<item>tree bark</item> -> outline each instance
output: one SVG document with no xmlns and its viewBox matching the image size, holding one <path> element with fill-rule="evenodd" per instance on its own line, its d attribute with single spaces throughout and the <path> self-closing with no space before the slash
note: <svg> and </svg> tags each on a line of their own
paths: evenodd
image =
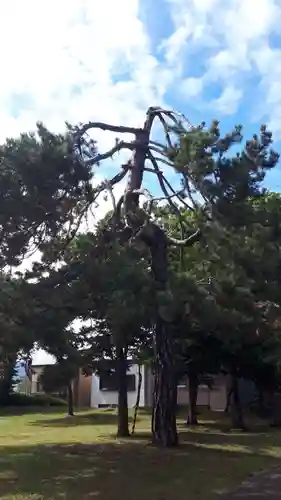
<svg viewBox="0 0 281 500">
<path fill-rule="evenodd" d="M 168 286 L 168 266 L 167 243 L 165 234 L 161 228 L 151 223 L 141 231 L 141 238 L 148 245 L 151 255 L 151 266 L 155 281 L 157 298 L 158 302 L 155 326 L 154 346 L 155 348 L 155 366 L 154 389 L 152 420 L 152 437 L 153 443 L 163 447 L 172 447 L 178 445 L 178 439 L 176 422 L 177 392 L 174 349 L 173 336 L 174 325 L 173 324 L 173 313 L 169 309 L 169 305 L 164 303 L 169 301 L 170 293 Z"/>
<path fill-rule="evenodd" d="M 187 425 L 198 425 L 197 416 L 197 408 L 198 386 L 198 382 L 199 384 L 198 376 L 196 372 L 191 370 L 189 374 L 188 380 L 189 382 L 189 405 L 188 414 Z"/>
<path fill-rule="evenodd" d="M 245 426 L 244 421 L 242 406 L 240 399 L 239 389 L 238 382 L 238 377 L 234 374 L 233 373 L 231 377 L 232 385 L 231 402 L 230 404 L 231 412 L 232 428 L 245 430 Z"/>
<path fill-rule="evenodd" d="M 16 356 L 7 356 L 7 359 L 1 364 L 0 383 L 0 405 L 6 406 L 9 402 L 9 397 L 13 390 L 13 379 L 15 372 Z"/>
<path fill-rule="evenodd" d="M 67 386 L 67 390 L 68 404 L 68 415 L 70 416 L 74 416 L 74 411 L 73 392 L 72 381 L 70 381 Z"/>
<path fill-rule="evenodd" d="M 152 439 L 154 444 L 164 447 L 175 447 L 178 443 L 178 439 L 176 423 L 177 389 L 174 372 L 173 345 L 171 331 L 166 323 L 159 317 L 156 326 L 155 336 L 156 352 L 155 367 L 154 390 L 152 417 Z"/>
<path fill-rule="evenodd" d="M 233 389 L 232 385 L 229 389 L 228 387 L 227 393 L 227 397 L 226 406 L 224 412 L 227 413 L 229 412 L 229 410 L 231 399 L 232 394 L 233 390 Z"/>
<path fill-rule="evenodd" d="M 161 309 L 158 304 L 155 325 L 155 368 L 154 391 L 152 418 L 152 439 L 155 444 L 166 447 L 175 446 L 178 442 L 176 423 L 176 410 L 177 390 L 174 366 L 173 343 L 173 325 L 163 317 Z M 152 271 L 155 282 L 157 294 L 168 294 L 168 263 L 167 240 L 165 233 L 161 228 L 150 222 L 143 225 L 144 221 L 134 220 L 133 214 L 137 211 L 139 198 L 138 194 L 133 194 L 133 192 L 141 188 L 153 120 L 157 115 L 156 109 L 149 107 L 143 129 L 137 133 L 135 137 L 137 145 L 133 157 L 127 185 L 127 193 L 132 195 L 126 197 L 126 207 L 132 229 L 137 231 L 140 237 L 150 250 Z"/>
<path fill-rule="evenodd" d="M 118 388 L 118 420 L 117 437 L 127 437 L 131 434 L 129 432 L 128 411 L 128 407 L 127 384 L 127 362 L 125 349 L 122 347 L 117 347 L 117 366 Z"/>
<path fill-rule="evenodd" d="M 141 366 L 142 365 L 138 364 L 138 379 L 137 394 L 133 420 L 131 435 L 133 435 L 135 431 L 136 422 L 139 409 L 140 401 L 141 390 L 142 382 L 142 377 Z"/>
<path fill-rule="evenodd" d="M 264 393 L 263 388 L 259 387 L 258 388 L 258 407 L 259 415 L 262 416 L 266 413 L 265 403 L 264 398 Z"/>
</svg>

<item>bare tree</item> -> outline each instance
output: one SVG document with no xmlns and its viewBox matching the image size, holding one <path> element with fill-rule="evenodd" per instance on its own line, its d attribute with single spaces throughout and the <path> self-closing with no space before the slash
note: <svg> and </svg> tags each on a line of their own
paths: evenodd
<svg viewBox="0 0 281 500">
<path fill-rule="evenodd" d="M 166 200 L 175 211 L 180 213 L 174 199 L 183 203 L 190 209 L 180 192 L 175 191 L 159 167 L 160 163 L 167 164 L 172 167 L 173 163 L 169 161 L 167 151 L 173 147 L 170 135 L 171 125 L 182 128 L 182 117 L 175 112 L 156 107 L 150 107 L 146 114 L 146 119 L 142 128 L 135 128 L 123 126 L 117 126 L 96 122 L 91 122 L 80 127 L 76 132 L 74 152 L 86 164 L 92 166 L 122 150 L 132 150 L 132 156 L 129 162 L 121 167 L 120 172 L 112 179 L 104 181 L 94 189 L 94 199 L 104 190 L 108 190 L 113 201 L 115 229 L 113 237 L 121 237 L 125 242 L 139 237 L 148 247 L 151 255 L 151 265 L 156 287 L 158 304 L 155 327 L 155 380 L 152 423 L 153 442 L 159 445 L 168 447 L 177 445 L 178 440 L 176 424 L 176 412 L 177 392 L 175 376 L 172 331 L 174 318 L 170 315 L 163 313 L 163 303 L 167 304 L 171 298 L 168 277 L 168 245 L 187 246 L 193 245 L 200 237 L 199 231 L 181 240 L 177 240 L 168 236 L 162 228 L 151 217 L 153 201 Z M 87 139 L 86 134 L 91 129 L 99 129 L 120 133 L 132 134 L 135 138 L 131 141 L 116 140 L 116 144 L 108 151 L 97 155 L 94 142 Z M 164 196 L 160 198 L 153 197 L 149 191 L 143 188 L 143 176 L 146 171 L 152 172 L 157 176 L 160 187 Z M 159 119 L 164 129 L 166 143 L 162 144 L 151 140 L 152 125 L 155 119 Z M 127 186 L 124 193 L 116 203 L 113 193 L 113 186 L 124 178 L 128 174 Z M 148 200 L 142 209 L 139 204 L 140 195 L 145 196 Z"/>
</svg>

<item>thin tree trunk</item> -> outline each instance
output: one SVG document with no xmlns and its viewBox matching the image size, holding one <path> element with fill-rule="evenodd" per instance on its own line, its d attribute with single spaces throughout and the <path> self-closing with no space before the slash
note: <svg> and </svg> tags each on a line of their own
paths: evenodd
<svg viewBox="0 0 281 500">
<path fill-rule="evenodd" d="M 189 383 L 189 407 L 188 414 L 187 425 L 198 425 L 197 416 L 197 408 L 198 386 L 198 382 L 199 382 L 197 373 L 193 371 L 190 371 L 188 379 Z"/>
<path fill-rule="evenodd" d="M 227 393 L 227 397 L 226 406 L 224 412 L 227 413 L 229 412 L 229 410 L 231 399 L 232 394 L 233 390 L 233 387 L 232 384 L 230 388 L 228 388 Z"/>
<path fill-rule="evenodd" d="M 165 447 L 172 447 L 178 445 L 178 439 L 176 421 L 177 393 L 174 349 L 173 336 L 173 313 L 169 308 L 169 304 L 170 292 L 168 286 L 168 261 L 166 236 L 162 229 L 153 224 L 148 224 L 141 232 L 140 236 L 150 249 L 152 270 L 154 276 L 158 303 L 155 327 L 154 345 L 155 349 L 155 366 L 154 389 L 153 407 L 152 416 L 152 439 L 155 444 Z"/>
<path fill-rule="evenodd" d="M 68 415 L 70 416 L 74 416 L 74 407 L 73 396 L 73 392 L 72 381 L 70 381 L 67 386 L 67 390 L 68 404 Z"/>
<path fill-rule="evenodd" d="M 211 410 L 211 389 L 212 388 L 208 387 L 208 410 Z"/>
<path fill-rule="evenodd" d="M 264 415 L 266 410 L 265 410 L 264 393 L 263 389 L 260 387 L 258 387 L 258 409 L 260 416 L 262 416 Z"/>
<path fill-rule="evenodd" d="M 138 364 L 138 379 L 137 394 L 133 420 L 131 435 L 133 435 L 135 431 L 135 428 L 138 414 L 140 402 L 141 389 L 142 383 L 142 375 L 141 366 L 142 365 Z"/>
<path fill-rule="evenodd" d="M 4 406 L 9 403 L 9 397 L 12 392 L 13 388 L 13 377 L 15 373 L 16 356 L 9 356 L 1 363 L 0 384 L 0 404 Z"/>
<path fill-rule="evenodd" d="M 127 363 L 125 349 L 121 347 L 117 347 L 117 366 L 118 388 L 118 420 L 117 437 L 127 437 L 131 434 L 129 433 L 128 410 L 127 384 Z"/>
<path fill-rule="evenodd" d="M 236 429 L 240 429 L 244 430 L 245 428 L 242 406 L 241 404 L 239 390 L 238 382 L 238 378 L 234 373 L 231 378 L 232 378 L 232 384 L 231 407 L 231 412 L 232 428 Z"/>
</svg>

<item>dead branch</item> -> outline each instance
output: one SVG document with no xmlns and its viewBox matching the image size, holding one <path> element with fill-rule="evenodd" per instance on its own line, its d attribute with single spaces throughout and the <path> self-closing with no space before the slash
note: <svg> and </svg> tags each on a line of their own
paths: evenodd
<svg viewBox="0 0 281 500">
<path fill-rule="evenodd" d="M 170 149 L 171 148 L 173 147 L 172 144 L 169 132 L 168 126 L 166 122 L 161 114 L 158 115 L 159 119 L 163 127 L 167 143 Z"/>
<path fill-rule="evenodd" d="M 183 197 L 179 195 L 183 192 L 181 191 L 179 191 L 178 194 L 178 199 L 188 210 L 195 211 L 195 208 L 189 205 L 183 198 Z M 162 172 L 162 174 L 163 182 L 166 183 L 166 184 L 171 191 L 175 196 L 176 192 L 168 180 Z"/>
<path fill-rule="evenodd" d="M 113 191 L 113 187 L 110 183 L 110 182 L 105 181 L 106 185 L 106 188 L 109 193 L 109 194 L 111 198 L 112 203 L 114 212 L 116 212 L 116 202 L 115 197 Z"/>
<path fill-rule="evenodd" d="M 170 162 L 164 158 L 159 157 L 155 157 L 155 159 L 157 162 L 161 162 L 166 165 L 170 167 L 174 167 L 174 164 L 171 162 Z"/>
<path fill-rule="evenodd" d="M 191 123 L 186 117 L 184 114 L 177 112 L 179 111 L 173 110 L 174 115 L 178 116 L 184 121 L 187 123 L 189 128 L 191 129 L 195 129 L 196 127 L 193 125 Z"/>
<path fill-rule="evenodd" d="M 167 236 L 167 243 L 174 246 L 181 247 L 187 247 L 191 246 L 201 238 L 202 234 L 201 230 L 199 229 L 197 229 L 197 231 L 187 238 L 182 240 L 178 240 L 178 239 Z"/>
<path fill-rule="evenodd" d="M 160 149 L 159 148 L 159 147 L 153 145 L 149 145 L 149 148 L 150 150 L 155 152 L 161 155 L 165 155 L 165 151 L 164 151 Z"/>
<path fill-rule="evenodd" d="M 112 157 L 114 154 L 124 149 L 130 150 L 134 150 L 136 145 L 134 141 L 130 142 L 120 141 L 113 147 L 109 150 L 107 152 L 98 154 L 89 159 L 84 161 L 84 165 L 89 166 L 93 166 L 91 165 L 97 164 L 101 161 Z"/>
<path fill-rule="evenodd" d="M 186 176 L 184 174 L 183 178 L 184 178 L 185 185 L 188 195 L 188 196 L 190 200 L 193 205 L 194 208 L 198 208 L 198 204 L 194 199 L 190 185 L 190 182 Z"/>
<path fill-rule="evenodd" d="M 154 168 L 154 172 L 157 174 L 159 181 L 160 186 L 164 195 L 169 201 L 174 210 L 177 214 L 181 214 L 178 208 L 175 204 L 171 202 L 171 198 L 165 185 L 166 184 L 171 191 L 174 196 L 178 198 L 178 199 L 186 208 L 190 210 L 194 210 L 193 207 L 189 206 L 179 195 L 179 194 L 176 196 L 176 192 L 167 179 L 159 167 L 156 159 L 150 151 L 148 151 L 148 155 L 147 153 L 148 158 L 151 162 Z"/>
<path fill-rule="evenodd" d="M 91 129 L 99 129 L 105 131 L 115 132 L 120 133 L 128 133 L 136 135 L 138 133 L 143 129 L 133 127 L 121 126 L 109 124 L 102 122 L 89 122 L 79 129 L 76 136 L 76 142 L 78 139 L 78 142 L 87 131 Z"/>
<path fill-rule="evenodd" d="M 166 149 L 166 146 L 161 143 L 157 141 L 150 140 L 149 143 L 149 145 L 153 145 L 158 147 L 164 150 Z"/>
</svg>

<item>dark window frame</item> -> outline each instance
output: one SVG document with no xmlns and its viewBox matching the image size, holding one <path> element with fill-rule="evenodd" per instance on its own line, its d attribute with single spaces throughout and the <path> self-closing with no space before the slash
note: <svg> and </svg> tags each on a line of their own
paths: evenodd
<svg viewBox="0 0 281 500">
<path fill-rule="evenodd" d="M 116 372 L 111 372 L 113 373 L 104 373 L 100 374 L 99 379 L 99 390 L 102 392 L 118 392 L 118 384 Z M 137 375 L 128 373 L 126 377 L 127 377 L 127 392 L 135 392 L 136 390 L 136 376 Z"/>
</svg>

